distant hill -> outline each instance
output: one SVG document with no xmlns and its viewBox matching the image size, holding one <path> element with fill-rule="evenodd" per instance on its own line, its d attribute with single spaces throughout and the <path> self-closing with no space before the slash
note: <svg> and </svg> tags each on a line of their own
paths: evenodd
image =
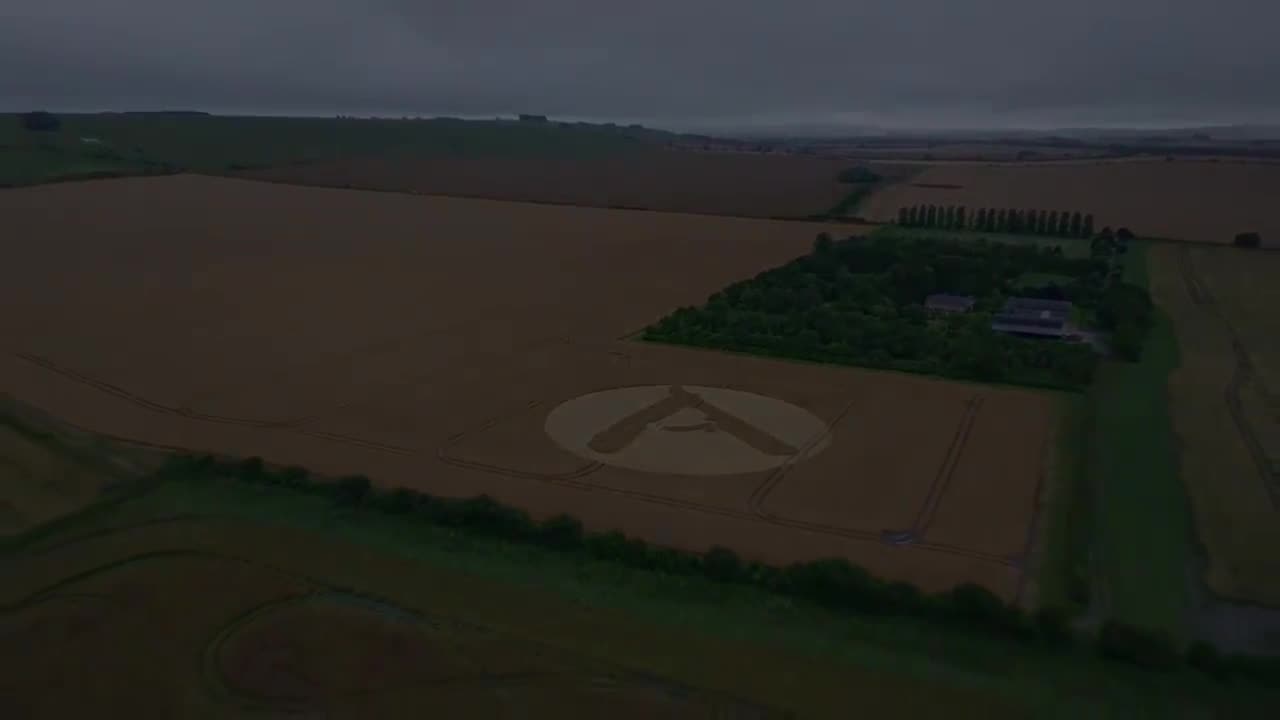
<svg viewBox="0 0 1280 720">
<path fill-rule="evenodd" d="M 204 111 L 184 110 L 159 110 L 155 111 L 131 111 L 109 112 L 96 113 L 102 115 L 145 116 L 164 116 L 181 117 L 204 116 L 212 116 L 212 114 Z"/>
</svg>

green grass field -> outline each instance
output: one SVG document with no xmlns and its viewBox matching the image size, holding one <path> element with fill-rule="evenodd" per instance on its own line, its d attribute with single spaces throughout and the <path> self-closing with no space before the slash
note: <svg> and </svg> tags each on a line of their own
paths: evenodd
<svg viewBox="0 0 1280 720">
<path fill-rule="evenodd" d="M 1159 311 L 1140 363 L 1105 362 L 1090 393 L 1090 432 L 1085 473 L 1096 500 L 1092 522 L 1095 574 L 1103 615 L 1135 624 L 1164 630 L 1181 639 L 1187 638 L 1189 615 L 1189 564 L 1192 558 L 1192 535 L 1187 498 L 1178 474 L 1177 454 L 1168 405 L 1167 377 L 1178 364 L 1178 350 L 1168 317 Z M 1129 281 L 1147 286 L 1145 246 L 1134 245 L 1125 268 Z"/>
</svg>

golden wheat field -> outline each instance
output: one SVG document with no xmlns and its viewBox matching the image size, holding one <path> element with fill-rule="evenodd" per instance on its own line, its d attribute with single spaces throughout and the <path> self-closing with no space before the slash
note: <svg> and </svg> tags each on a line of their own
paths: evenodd
<svg viewBox="0 0 1280 720">
<path fill-rule="evenodd" d="M 1244 161 L 1179 159 L 1167 162 L 1086 162 L 1030 164 L 942 164 L 931 167 L 907 183 L 891 186 L 862 203 L 858 214 L 872 220 L 894 222 L 899 208 L 921 204 L 1049 210 L 1095 214 L 1096 227 L 1127 227 L 1140 236 L 1229 245 L 1238 232 L 1259 232 L 1268 246 L 1280 245 L 1280 208 L 1274 199 L 1280 191 L 1280 164 Z"/>
<path fill-rule="evenodd" d="M 0 317 L 0 381 L 18 398 L 82 428 L 145 444 L 264 458 L 329 474 L 363 473 L 380 483 L 457 496 L 486 493 L 542 516 L 569 511 L 593 529 L 616 529 L 666 545 L 695 550 L 726 544 L 749 558 L 778 563 L 832 556 L 847 557 L 874 572 L 936 590 L 973 580 L 1012 600 L 1020 596 L 1057 408 L 1054 395 L 645 344 L 624 339 L 669 311 L 808 251 L 816 232 L 849 227 L 406 196 L 181 176 L 23 189 L 0 194 L 0 212 L 22 237 L 40 237 L 0 268 L 0 303 L 25 310 Z"/>
<path fill-rule="evenodd" d="M 1275 333 L 1261 317 L 1268 304 L 1258 300 L 1276 292 L 1260 279 L 1280 270 L 1275 255 L 1226 249 L 1155 246 L 1150 252 L 1153 297 L 1173 319 L 1180 347 L 1180 365 L 1170 377 L 1170 408 L 1180 447 L 1180 469 L 1191 500 L 1198 535 L 1208 557 L 1207 583 L 1220 596 L 1255 603 L 1280 605 L 1280 416 L 1275 390 Z"/>
</svg>

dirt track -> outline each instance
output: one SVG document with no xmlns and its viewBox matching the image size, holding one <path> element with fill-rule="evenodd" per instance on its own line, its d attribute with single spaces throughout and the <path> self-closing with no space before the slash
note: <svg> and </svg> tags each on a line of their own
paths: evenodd
<svg viewBox="0 0 1280 720">
<path fill-rule="evenodd" d="M 900 375 L 771 361 L 617 340 L 679 305 L 697 303 L 722 286 L 803 253 L 822 226 L 321 190 L 191 176 L 0 192 L 0 211 L 24 237 L 40 237 L 0 271 L 0 302 L 29 311 L 1 319 L 0 387 L 81 427 L 158 445 L 254 455 L 334 474 L 364 472 L 380 482 L 454 495 L 491 494 L 541 515 L 570 511 L 594 529 L 618 529 L 660 543 L 695 549 L 721 543 L 771 563 L 835 555 L 848 557 L 878 573 L 936 590 L 970 579 L 1014 598 L 1053 404 L 1046 394 L 973 387 Z M 831 446 L 812 459 L 749 475 L 709 477 L 657 475 L 612 467 L 565 452 L 546 437 L 542 422 L 558 404 L 605 387 L 677 384 L 742 389 L 798 405 L 829 424 Z M 916 543 L 899 547 L 881 542 L 883 531 L 914 530 Z M 1007 456 L 995 451 L 1011 429 L 1020 450 Z M 919 417 L 933 418 L 937 432 L 924 432 Z"/>
</svg>

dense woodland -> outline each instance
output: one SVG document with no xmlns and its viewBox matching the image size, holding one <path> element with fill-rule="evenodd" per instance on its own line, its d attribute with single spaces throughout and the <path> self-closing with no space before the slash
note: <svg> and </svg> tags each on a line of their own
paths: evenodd
<svg viewBox="0 0 1280 720">
<path fill-rule="evenodd" d="M 1111 238 L 1095 239 L 1091 258 L 1069 258 L 1057 247 L 934 239 L 851 238 L 836 242 L 823 233 L 809 255 L 715 293 L 702 308 L 683 307 L 645 330 L 644 339 L 815 361 L 908 371 L 967 379 L 1079 390 L 1091 382 L 1099 358 L 1088 344 L 1014 337 L 991 330 L 991 317 L 1011 295 L 1071 300 L 1084 322 L 1115 333 L 1118 354 L 1136 359 L 1152 315 L 1147 291 L 1121 281 L 1116 256 L 1124 250 L 1124 242 Z M 927 295 L 943 292 L 974 296 L 977 301 L 973 312 L 953 315 L 928 313 L 924 305 Z"/>
</svg>

